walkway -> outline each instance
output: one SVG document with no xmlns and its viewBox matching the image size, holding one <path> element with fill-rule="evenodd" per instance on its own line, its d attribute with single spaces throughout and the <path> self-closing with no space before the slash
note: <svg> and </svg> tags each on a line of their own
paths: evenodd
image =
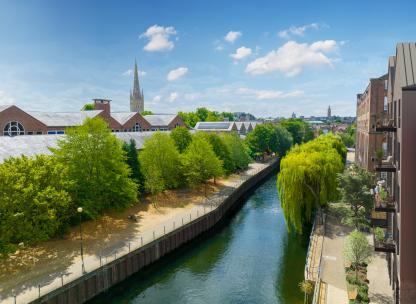
<svg viewBox="0 0 416 304">
<path fill-rule="evenodd" d="M 373 259 L 369 264 L 367 270 L 367 277 L 369 281 L 369 292 L 370 304 L 393 304 L 393 292 L 389 282 L 388 265 L 387 266 L 386 254 L 381 252 L 375 252 Z M 372 243 L 372 236 L 370 237 Z"/>
<path fill-rule="evenodd" d="M 84 263 L 86 272 L 90 272 L 104 264 L 111 262 L 116 258 L 151 242 L 155 239 L 176 229 L 215 209 L 231 192 L 247 179 L 267 167 L 269 164 L 253 163 L 248 170 L 238 175 L 234 175 L 228 179 L 222 181 L 223 185 L 220 191 L 214 194 L 208 199 L 202 200 L 173 208 L 166 208 L 159 214 L 151 214 L 150 221 L 145 211 L 136 212 L 138 219 L 137 223 L 127 221 L 126 211 L 121 218 L 111 217 L 111 228 L 103 229 L 107 224 L 100 221 L 91 221 L 84 224 L 94 226 L 89 229 L 90 234 L 85 237 L 84 244 Z M 81 260 L 79 256 L 79 240 L 75 239 L 53 240 L 40 247 L 42 249 L 40 253 L 41 261 L 34 261 L 30 267 L 22 267 L 23 271 L 2 276 L 0 280 L 0 303 L 14 303 L 13 295 L 17 295 L 17 303 L 26 303 L 57 288 L 62 285 L 74 280 L 82 275 Z M 105 230 L 97 240 L 94 228 L 98 230 Z M 14 262 L 10 260 L 0 264 L 7 263 Z M 54 248 L 53 243 L 60 244 Z M 120 227 L 114 226 L 114 221 Z M 55 250 L 50 252 L 51 247 Z"/>
</svg>

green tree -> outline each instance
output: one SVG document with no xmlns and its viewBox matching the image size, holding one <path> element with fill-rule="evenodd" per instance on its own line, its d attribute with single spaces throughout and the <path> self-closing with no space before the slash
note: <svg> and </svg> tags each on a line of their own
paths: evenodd
<svg viewBox="0 0 416 304">
<path fill-rule="evenodd" d="M 291 118 L 289 119 L 283 120 L 279 123 L 290 132 L 293 138 L 293 143 L 296 144 L 300 144 L 308 141 L 313 139 L 314 135 L 313 130 L 308 123 L 301 119 L 297 118 Z"/>
<path fill-rule="evenodd" d="M 123 146 L 123 150 L 124 150 L 127 156 L 126 162 L 130 168 L 131 171 L 130 176 L 133 180 L 138 186 L 138 190 L 141 191 L 144 185 L 144 177 L 141 171 L 136 144 L 136 142 L 132 139 L 131 138 L 129 143 L 124 142 Z"/>
<path fill-rule="evenodd" d="M 200 121 L 200 119 L 196 113 L 192 112 L 186 113 L 188 112 L 178 112 L 178 114 L 184 122 L 188 128 L 192 128 L 195 127 L 196 123 Z"/>
<path fill-rule="evenodd" d="M 170 135 L 174 142 L 179 152 L 181 153 L 188 147 L 192 140 L 192 136 L 188 128 L 179 126 L 175 128 L 171 131 Z"/>
<path fill-rule="evenodd" d="M 223 119 L 221 120 L 227 119 L 225 120 L 231 121 L 235 121 L 235 117 L 233 113 L 229 112 L 222 112 L 221 115 Z"/>
<path fill-rule="evenodd" d="M 161 192 L 167 189 L 177 188 L 180 184 L 182 174 L 180 162 L 180 155 L 173 140 L 168 134 L 160 132 L 155 132 L 152 136 L 145 141 L 143 149 L 139 155 L 139 158 L 143 174 L 145 178 L 145 189 L 149 192 L 153 194 Z"/>
<path fill-rule="evenodd" d="M 63 232 L 68 227 L 72 214 L 76 213 L 69 191 L 73 185 L 68 180 L 65 167 L 60 164 L 51 156 L 40 155 L 33 159 L 26 157 L 10 158 L 0 165 L 0 253 L 6 253 L 15 249 L 16 244 L 22 242 L 30 244 L 36 242 L 46 240 Z"/>
<path fill-rule="evenodd" d="M 374 183 L 374 175 L 371 173 L 361 168 L 355 164 L 353 164 L 345 169 L 343 173 L 338 174 L 337 177 L 339 187 L 338 187 L 341 197 L 340 201 L 346 204 L 350 207 L 349 211 L 343 219 L 343 222 L 348 225 L 355 227 L 357 229 L 367 227 L 369 224 L 365 216 L 370 213 L 374 204 L 374 200 L 373 196 L 370 192 L 370 189 Z"/>
<path fill-rule="evenodd" d="M 330 201 L 337 199 L 338 195 L 336 177 L 338 173 L 342 172 L 344 166 L 342 158 L 337 149 L 333 147 L 331 141 L 341 139 L 328 136 L 322 136 L 314 140 L 299 146 L 293 148 L 281 161 L 280 170 L 277 181 L 277 186 L 279 190 L 280 200 L 289 231 L 293 227 L 296 232 L 301 234 L 305 225 L 310 224 L 313 212 L 318 208 L 325 205 Z"/>
<path fill-rule="evenodd" d="M 202 132 L 198 132 L 193 136 L 198 138 L 198 136 L 202 137 L 211 144 L 213 150 L 216 155 L 223 163 L 224 174 L 229 174 L 235 171 L 236 167 L 234 162 L 231 156 L 231 151 L 230 153 L 229 146 L 224 142 L 224 138 L 215 133 Z"/>
<path fill-rule="evenodd" d="M 230 152 L 231 159 L 236 169 L 242 170 L 247 169 L 251 159 L 248 153 L 248 150 L 241 140 L 237 134 L 233 133 L 225 133 L 220 135 L 224 143 L 228 148 Z"/>
<path fill-rule="evenodd" d="M 215 178 L 223 175 L 222 162 L 215 154 L 213 150 L 211 145 L 205 140 L 201 137 L 195 137 L 182 156 L 182 162 L 184 170 L 184 174 L 188 184 L 193 185 L 204 182 L 211 178 Z"/>
<path fill-rule="evenodd" d="M 146 111 L 142 111 L 140 114 L 143 116 L 149 115 L 153 115 L 153 112 L 149 110 L 144 110 Z"/>
<path fill-rule="evenodd" d="M 367 264 L 370 262 L 373 255 L 374 248 L 370 245 L 368 240 L 366 236 L 362 233 L 357 230 L 355 230 L 349 234 L 346 240 L 344 247 L 344 258 L 351 263 L 352 266 L 355 270 L 357 280 L 358 276 L 358 270 L 361 265 L 365 263 Z"/>
<path fill-rule="evenodd" d="M 210 112 L 207 108 L 203 107 L 199 108 L 197 108 L 196 113 L 197 117 L 198 115 L 199 121 L 206 121 Z"/>
<path fill-rule="evenodd" d="M 131 204 L 135 202 L 137 197 L 137 186 L 130 177 L 131 172 L 126 162 L 126 155 L 122 148 L 122 143 L 111 132 L 108 128 L 106 122 L 100 118 L 87 118 L 81 126 L 67 129 L 65 138 L 58 140 L 58 149 L 51 149 L 56 157 L 59 163 L 64 165 L 68 173 L 68 179 L 74 182 L 74 186 L 71 195 L 76 203 L 84 208 L 85 213 L 88 217 L 95 218 L 103 211 L 110 208 L 120 208 Z"/>
<path fill-rule="evenodd" d="M 95 110 L 95 107 L 93 103 L 89 103 L 85 104 L 82 108 L 81 111 L 88 111 Z"/>
</svg>

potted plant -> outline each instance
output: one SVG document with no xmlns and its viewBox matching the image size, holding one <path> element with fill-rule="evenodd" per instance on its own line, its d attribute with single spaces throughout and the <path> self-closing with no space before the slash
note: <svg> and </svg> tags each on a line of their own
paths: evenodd
<svg viewBox="0 0 416 304">
<path fill-rule="evenodd" d="M 380 200 L 380 204 L 384 207 L 385 207 L 387 201 L 388 195 L 387 191 L 383 188 L 385 187 L 380 187 L 380 189 L 378 195 Z"/>
<path fill-rule="evenodd" d="M 376 159 L 379 165 L 380 163 L 381 165 L 383 157 L 384 153 L 382 149 L 380 148 L 379 147 L 376 151 Z"/>
<path fill-rule="evenodd" d="M 374 233 L 375 239 L 378 243 L 380 243 L 384 242 L 385 238 L 385 234 L 383 229 L 379 227 L 377 227 L 374 229 Z"/>
</svg>

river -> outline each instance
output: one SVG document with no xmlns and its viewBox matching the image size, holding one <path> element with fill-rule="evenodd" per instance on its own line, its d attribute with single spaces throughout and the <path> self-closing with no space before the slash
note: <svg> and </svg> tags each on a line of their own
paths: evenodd
<svg viewBox="0 0 416 304">
<path fill-rule="evenodd" d="M 308 240 L 288 234 L 280 206 L 276 184 L 276 176 L 272 176 L 247 199 L 244 205 L 225 227 L 201 241 L 192 242 L 171 256 L 140 272 L 92 301 L 92 303 L 188 303 L 192 304 L 265 303 L 276 303 L 299 304 L 303 303 L 303 294 L 299 291 L 298 283 L 302 280 Z"/>
</svg>

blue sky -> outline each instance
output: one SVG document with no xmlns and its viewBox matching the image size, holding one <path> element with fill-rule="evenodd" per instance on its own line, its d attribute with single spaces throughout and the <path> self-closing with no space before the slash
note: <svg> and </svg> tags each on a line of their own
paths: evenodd
<svg viewBox="0 0 416 304">
<path fill-rule="evenodd" d="M 355 1 L 116 1 L 0 1 L 0 104 L 13 103 L 27 110 L 52 111 L 76 111 L 93 98 L 103 97 L 112 99 L 112 111 L 127 111 L 129 106 L 129 92 L 132 85 L 132 68 L 136 57 L 141 72 L 140 79 L 145 94 L 145 108 L 160 113 L 173 113 L 180 110 L 189 111 L 201 106 L 220 111 L 246 111 L 262 117 L 289 116 L 293 111 L 299 115 L 325 115 L 329 103 L 335 115 L 355 115 L 356 94 L 365 89 L 369 78 L 379 76 L 386 72 L 388 55 L 394 55 L 397 41 L 415 41 L 416 20 L 414 16 L 416 2 L 410 1 Z"/>
</svg>

